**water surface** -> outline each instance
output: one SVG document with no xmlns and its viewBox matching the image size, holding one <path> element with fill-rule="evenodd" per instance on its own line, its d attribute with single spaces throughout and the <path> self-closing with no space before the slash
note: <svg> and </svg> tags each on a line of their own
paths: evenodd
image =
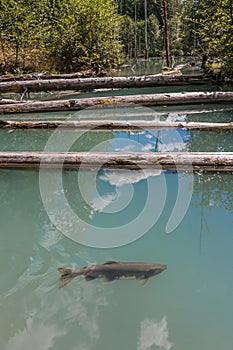
<svg viewBox="0 0 233 350">
<path fill-rule="evenodd" d="M 63 235 L 50 221 L 42 203 L 39 190 L 37 171 L 17 171 L 1 170 L 0 178 L 1 192 L 1 240 L 0 331 L 0 345 L 2 350 L 45 349 L 59 350 L 64 349 L 119 349 L 138 350 L 161 349 L 194 350 L 198 348 L 209 350 L 229 350 L 232 346 L 232 324 L 233 320 L 232 297 L 233 288 L 232 271 L 233 238 L 232 225 L 233 195 L 232 188 L 232 175 L 195 175 L 193 180 L 194 188 L 192 199 L 187 212 L 179 226 L 170 234 L 166 234 L 166 226 L 176 199 L 178 179 L 177 175 L 169 172 L 165 174 L 149 174 L 137 176 L 131 173 L 107 171 L 100 172 L 97 179 L 97 189 L 108 205 L 104 206 L 87 181 L 86 187 L 91 206 L 84 205 L 77 182 L 78 171 L 68 171 L 63 174 L 63 188 L 74 212 L 87 223 L 81 226 L 76 238 L 85 227 L 89 231 L 89 224 L 105 229 L 119 227 L 119 223 L 131 225 L 132 221 L 144 210 L 149 180 L 155 188 L 161 183 L 161 177 L 165 179 L 167 191 L 166 200 L 162 213 L 145 235 L 134 242 L 125 246 L 109 249 L 99 249 L 82 246 Z M 148 261 L 167 264 L 169 269 L 152 279 L 144 288 L 136 281 L 116 281 L 105 285 L 102 280 L 86 282 L 81 276 L 63 289 L 59 289 L 59 278 L 57 268 L 62 266 L 74 268 L 94 263 L 101 263 L 108 260 L 135 261 Z M 127 207 L 113 214 L 108 213 L 114 204 L 116 189 L 119 197 L 133 190 L 133 199 Z M 154 216 L 162 203 L 163 189 L 153 192 L 154 205 L 150 209 L 150 216 Z M 57 192 L 57 206 L 54 211 L 66 225 L 66 210 L 62 206 Z M 185 192 L 190 193 L 190 175 L 182 175 L 186 184 Z M 58 175 L 57 182 L 62 181 Z"/>
<path fill-rule="evenodd" d="M 34 170 L 14 170 L 0 169 L 0 216 L 1 224 L 0 247 L 0 350 L 64 350 L 101 350 L 105 349 L 150 350 L 197 350 L 230 350 L 233 345 L 232 335 L 233 313 L 232 299 L 233 287 L 232 271 L 233 241 L 232 221 L 233 201 L 233 174 L 180 174 L 150 170 L 146 171 L 118 171 L 102 170 L 95 173 L 73 170 L 61 172 L 53 170 L 43 170 L 44 182 L 41 182 L 41 172 Z M 90 131 L 84 134 L 74 130 L 8 130 L 0 129 L 0 151 L 43 151 L 49 140 L 54 138 L 53 151 L 64 150 L 87 151 L 147 151 L 152 152 L 171 151 L 233 151 L 232 131 L 175 130 L 128 132 L 113 131 L 105 132 Z M 210 106 L 196 106 L 124 109 L 92 110 L 86 112 L 18 115 L 3 117 L 21 119 L 61 118 L 92 119 L 97 116 L 108 119 L 138 119 L 152 120 L 233 122 L 232 105 L 214 105 Z M 131 261 L 144 261 L 167 264 L 167 270 L 151 279 L 144 288 L 136 281 L 115 281 L 107 285 L 101 280 L 86 282 L 82 277 L 77 278 L 63 289 L 59 289 L 58 267 L 78 268 L 89 264 L 102 263 L 108 260 Z M 131 243 L 106 249 L 100 240 L 102 232 L 107 238 L 131 238 Z M 82 245 L 86 237 L 92 237 L 93 247 Z"/>
</svg>

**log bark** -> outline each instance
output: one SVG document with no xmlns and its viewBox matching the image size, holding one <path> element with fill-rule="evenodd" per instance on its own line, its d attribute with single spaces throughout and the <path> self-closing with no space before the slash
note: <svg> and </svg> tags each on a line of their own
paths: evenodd
<svg viewBox="0 0 233 350">
<path fill-rule="evenodd" d="M 20 103 L 24 103 L 27 101 L 22 100 L 22 101 L 10 99 L 1 99 L 0 97 L 0 105 L 11 104 Z"/>
<path fill-rule="evenodd" d="M 73 128 L 83 130 L 132 130 L 171 129 L 201 129 L 222 130 L 233 129 L 233 122 L 227 123 L 194 122 L 176 122 L 156 121 L 134 120 L 130 121 L 122 120 L 118 121 L 112 120 L 80 120 L 82 121 L 75 120 L 71 120 L 61 121 L 57 120 L 51 121 L 28 121 L 0 120 L 0 128 L 16 128 L 25 129 L 38 128 L 42 129 L 55 128 L 59 127 L 64 128 Z"/>
<path fill-rule="evenodd" d="M 101 108 L 111 107 L 118 105 L 135 104 L 145 106 L 155 106 L 178 105 L 192 104 L 209 103 L 233 103 L 233 92 L 188 92 L 186 93 L 178 93 L 156 94 L 135 95 L 123 96 L 103 97 L 83 98 L 70 100 L 48 101 L 37 101 L 22 103 L 24 104 L 19 103 L 8 105 L 4 105 L 0 106 L 0 114 L 9 113 L 45 112 L 54 111 L 64 111 L 81 110 L 86 108 L 99 106 Z"/>
<path fill-rule="evenodd" d="M 83 71 L 74 73 L 67 74 L 69 73 L 59 74 L 51 74 L 47 72 L 26 74 L 24 75 L 1 75 L 0 78 L 0 82 L 24 81 L 35 80 L 42 80 L 63 79 L 70 79 L 83 78 L 87 78 L 94 77 L 95 75 L 94 71 L 88 70 L 87 71 Z"/>
<path fill-rule="evenodd" d="M 33 92 L 65 90 L 82 90 L 104 88 L 124 88 L 147 87 L 178 85 L 188 85 L 192 84 L 197 85 L 210 84 L 211 80 L 202 76 L 174 76 L 152 75 L 147 76 L 118 77 L 81 78 L 71 79 L 42 79 L 23 81 L 0 82 L 0 93 L 16 93 Z"/>
<path fill-rule="evenodd" d="M 84 152 L 56 153 L 34 152 L 0 152 L 0 168 L 37 168 L 41 166 L 44 168 L 77 168 L 94 169 L 100 167 L 114 169 L 129 169 L 133 170 L 146 169 L 152 169 L 182 171 L 227 172 L 233 172 L 233 152 L 215 152 L 203 153 L 195 152 L 191 153 L 175 152 L 161 153 L 139 152 L 118 153 L 116 152 L 110 153 L 104 152 L 92 153 Z"/>
</svg>

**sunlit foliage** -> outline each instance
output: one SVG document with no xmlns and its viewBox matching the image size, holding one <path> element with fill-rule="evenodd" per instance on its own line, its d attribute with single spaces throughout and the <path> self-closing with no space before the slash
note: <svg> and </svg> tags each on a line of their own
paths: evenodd
<svg viewBox="0 0 233 350">
<path fill-rule="evenodd" d="M 117 13 L 117 8 L 114 0 L 4 0 L 0 0 L 0 58 L 1 70 L 15 72 L 20 69 L 25 71 L 45 69 L 70 72 L 82 68 L 91 67 L 95 62 L 106 67 L 111 66 L 117 63 L 121 57 L 121 45 L 118 39 L 121 18 Z"/>
</svg>

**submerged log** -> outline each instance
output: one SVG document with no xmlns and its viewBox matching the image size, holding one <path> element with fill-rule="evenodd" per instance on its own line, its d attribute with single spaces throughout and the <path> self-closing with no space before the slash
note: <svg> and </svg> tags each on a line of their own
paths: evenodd
<svg viewBox="0 0 233 350">
<path fill-rule="evenodd" d="M 81 120 L 71 120 L 61 121 L 57 120 L 51 121 L 10 121 L 0 120 L 0 128 L 18 128 L 22 129 L 41 128 L 55 128 L 59 127 L 64 128 L 72 128 L 84 130 L 136 130 L 167 129 L 211 129 L 216 130 L 233 129 L 233 122 L 227 123 L 194 122 L 174 122 L 158 121 L 134 120 L 130 121 L 126 120 Z"/>
<path fill-rule="evenodd" d="M 195 152 L 191 153 L 177 152 L 156 153 L 144 152 L 131 152 L 125 153 L 109 152 L 97 152 L 93 153 L 83 152 L 64 152 L 58 153 L 52 152 L 48 153 L 44 152 L 0 152 L 0 167 L 5 168 L 36 168 L 40 167 L 47 168 L 80 168 L 91 169 L 100 167 L 114 169 L 129 169 L 133 170 L 146 169 L 152 169 L 182 171 L 226 172 L 233 172 L 233 152 L 211 152 L 205 153 Z"/>
<path fill-rule="evenodd" d="M 210 84 L 211 82 L 209 78 L 205 78 L 202 76 L 174 76 L 152 75 L 147 76 L 118 77 L 81 78 L 71 79 L 41 79 L 24 81 L 16 81 L 0 82 L 0 93 L 14 93 L 35 92 L 65 90 L 80 90 L 104 88 L 124 88 L 147 87 L 179 85 L 188 85 L 193 84 L 197 85 Z"/>
<path fill-rule="evenodd" d="M 123 96 L 101 97 L 84 98 L 68 100 L 48 101 L 37 101 L 13 104 L 0 106 L 0 113 L 20 113 L 35 112 L 64 111 L 81 110 L 86 108 L 99 106 L 101 108 L 111 107 L 118 105 L 135 104 L 145 106 L 155 106 L 178 105 L 192 104 L 209 103 L 233 103 L 233 92 L 188 92 L 186 93 L 178 93 L 156 94 L 134 95 Z"/>
</svg>

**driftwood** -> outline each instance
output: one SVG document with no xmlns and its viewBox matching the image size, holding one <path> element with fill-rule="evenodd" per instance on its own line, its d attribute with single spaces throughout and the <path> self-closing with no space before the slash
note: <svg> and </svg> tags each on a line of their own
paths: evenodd
<svg viewBox="0 0 233 350">
<path fill-rule="evenodd" d="M 57 120 L 49 121 L 9 121 L 0 120 L 0 128 L 19 128 L 23 129 L 38 128 L 55 128 L 59 127 L 64 128 L 72 128 L 84 130 L 127 130 L 136 130 L 167 129 L 172 129 L 176 128 L 183 129 L 212 129 L 216 130 L 233 129 L 233 122 L 227 123 L 194 122 L 176 122 L 156 121 L 134 120 L 130 121 L 122 120 L 118 121 L 112 120 L 71 120 L 61 121 Z"/>
<path fill-rule="evenodd" d="M 47 72 L 26 74 L 24 75 L 1 75 L 0 78 L 0 82 L 24 81 L 35 80 L 41 80 L 64 79 L 68 79 L 85 78 L 94 77 L 95 73 L 91 70 L 85 70 L 87 71 L 83 71 L 74 73 L 67 74 L 69 73 L 59 74 L 51 74 Z"/>
<path fill-rule="evenodd" d="M 193 171 L 216 172 L 233 172 L 233 152 L 211 152 L 207 153 L 191 152 L 190 153 L 176 152 L 161 153 L 139 152 L 120 153 L 114 152 L 111 153 L 105 152 L 90 153 L 86 152 L 52 153 L 38 152 L 0 152 L 0 167 L 5 168 L 37 168 L 41 166 L 47 168 L 77 168 L 81 167 L 91 169 L 98 167 L 114 169 L 130 169 L 134 170 L 143 169 L 153 169 Z"/>
<path fill-rule="evenodd" d="M 123 96 L 103 97 L 83 98 L 71 100 L 47 101 L 27 102 L 23 104 L 19 103 L 8 105 L 4 105 L 0 106 L 0 113 L 19 113 L 36 112 L 63 111 L 80 110 L 92 107 L 100 106 L 101 108 L 106 107 L 112 107 L 117 104 L 119 105 L 126 104 L 138 104 L 144 106 L 153 106 L 176 105 L 208 103 L 225 103 L 223 102 L 232 103 L 233 101 L 233 92 L 189 92 L 185 93 L 178 93 L 156 94 L 135 95 Z"/>
<path fill-rule="evenodd" d="M 167 86 L 174 85 L 207 84 L 211 83 L 210 79 L 198 76 L 174 76 L 152 75 L 147 76 L 118 77 L 75 78 L 77 79 L 42 79 L 23 81 L 0 82 L 0 93 L 14 93 L 35 92 L 65 90 L 80 90 L 104 88 L 127 88 L 144 87 Z"/>
<path fill-rule="evenodd" d="M 23 101 L 19 100 L 21 101 L 17 100 L 9 99 L 1 99 L 0 97 L 0 105 L 11 104 L 20 103 L 24 103 L 27 101 L 21 100 Z"/>
</svg>

